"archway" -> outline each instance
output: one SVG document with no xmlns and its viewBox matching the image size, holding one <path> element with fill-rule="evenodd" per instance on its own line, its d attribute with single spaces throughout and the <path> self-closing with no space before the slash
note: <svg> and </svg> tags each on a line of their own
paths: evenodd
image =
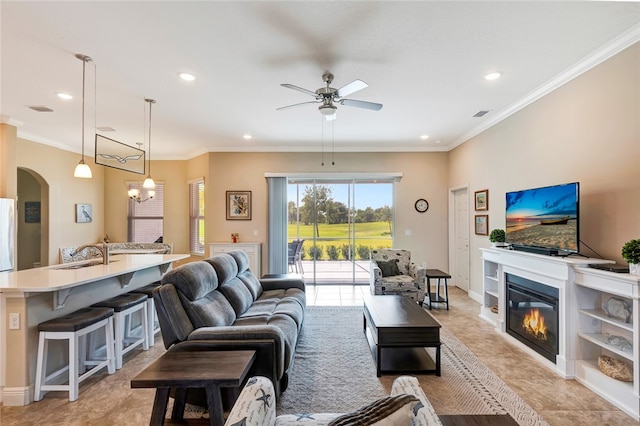
<svg viewBox="0 0 640 426">
<path fill-rule="evenodd" d="M 25 168 L 17 168 L 17 191 L 18 195 L 17 208 L 17 252 L 16 269 L 20 270 L 49 265 L 49 185 L 38 172 Z"/>
</svg>

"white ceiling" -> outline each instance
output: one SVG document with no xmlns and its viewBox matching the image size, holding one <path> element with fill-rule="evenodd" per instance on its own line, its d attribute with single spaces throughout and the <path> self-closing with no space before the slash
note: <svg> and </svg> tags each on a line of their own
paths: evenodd
<svg viewBox="0 0 640 426">
<path fill-rule="evenodd" d="M 640 2 L 465 2 L 335 1 L 327 2 L 101 1 L 1 1 L 1 120 L 18 125 L 18 136 L 77 152 L 81 150 L 82 62 L 73 56 L 78 52 L 93 57 L 97 76 L 95 88 L 93 63 L 87 66 L 86 111 L 86 154 L 93 155 L 93 126 L 110 126 L 116 130 L 100 134 L 133 146 L 145 139 L 145 97 L 156 99 L 152 116 L 152 158 L 157 159 L 185 159 L 209 151 L 319 151 L 322 143 L 335 142 L 335 151 L 447 151 L 640 38 Z M 326 70 L 335 74 L 334 88 L 361 78 L 370 86 L 348 97 L 385 104 L 379 112 L 339 105 L 337 121 L 324 124 L 315 104 L 278 112 L 277 107 L 313 100 L 306 94 L 279 86 L 285 82 L 314 91 L 324 85 L 321 77 Z M 195 73 L 198 80 L 188 84 L 176 77 L 181 70 Z M 481 78 L 486 72 L 501 71 L 504 77 L 491 83 Z M 55 111 L 41 114 L 27 107 L 42 104 Z M 54 93 L 62 91 L 75 95 L 72 101 L 61 101 Z M 492 111 L 481 119 L 471 117 L 480 110 Z M 254 137 L 248 141 L 241 137 L 247 132 Z M 423 133 L 431 136 L 425 141 L 419 138 Z"/>
</svg>

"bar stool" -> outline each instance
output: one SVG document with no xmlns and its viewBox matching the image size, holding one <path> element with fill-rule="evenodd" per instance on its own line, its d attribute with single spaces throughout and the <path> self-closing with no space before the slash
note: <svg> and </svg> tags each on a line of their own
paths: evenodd
<svg viewBox="0 0 640 426">
<path fill-rule="evenodd" d="M 117 296 L 92 305 L 94 307 L 103 307 L 112 308 L 114 312 L 115 344 L 115 365 L 116 369 L 121 369 L 123 362 L 123 356 L 137 346 L 142 345 L 143 350 L 148 350 L 148 344 L 145 330 L 147 329 L 147 312 L 146 295 L 142 294 L 127 293 L 122 295 Z M 129 329 L 128 322 L 131 321 L 132 314 L 141 311 L 142 332 L 139 337 L 133 336 L 128 332 Z"/>
<path fill-rule="evenodd" d="M 79 383 L 103 368 L 107 367 L 108 373 L 112 375 L 115 371 L 114 341 L 113 336 L 113 324 L 114 310 L 109 308 L 85 308 L 62 317 L 44 322 L 38 325 L 39 335 L 34 400 L 39 402 L 47 391 L 69 391 L 69 401 L 77 401 L 79 389 Z M 68 340 L 68 364 L 47 376 L 48 346 L 49 340 Z M 107 354 L 105 359 L 99 360 L 93 358 L 87 359 L 86 335 L 90 333 L 94 333 L 103 329 L 107 346 Z M 47 384 L 65 372 L 68 371 L 68 384 Z M 93 365 L 93 368 L 85 372 L 85 365 Z"/>
<path fill-rule="evenodd" d="M 145 294 L 147 297 L 147 329 L 146 333 L 149 347 L 153 347 L 155 343 L 155 334 L 160 333 L 160 328 L 153 298 L 153 290 L 161 285 L 160 280 L 141 288 L 132 291 L 131 293 L 136 293 Z"/>
</svg>

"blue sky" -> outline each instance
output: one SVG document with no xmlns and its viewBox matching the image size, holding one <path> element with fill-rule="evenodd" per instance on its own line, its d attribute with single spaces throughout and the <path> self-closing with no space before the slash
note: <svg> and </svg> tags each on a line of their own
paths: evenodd
<svg viewBox="0 0 640 426">
<path fill-rule="evenodd" d="M 359 183 L 355 185 L 355 205 L 356 209 L 363 209 L 370 206 L 374 209 L 387 205 L 392 207 L 393 197 L 393 184 L 389 183 L 370 184 L 368 183 Z M 324 184 L 332 189 L 331 195 L 334 200 L 348 204 L 348 184 Z M 288 201 L 295 201 L 296 193 L 296 185 L 289 184 L 287 189 L 288 193 Z M 301 199 L 304 195 L 304 185 L 300 185 L 299 194 Z"/>
</svg>

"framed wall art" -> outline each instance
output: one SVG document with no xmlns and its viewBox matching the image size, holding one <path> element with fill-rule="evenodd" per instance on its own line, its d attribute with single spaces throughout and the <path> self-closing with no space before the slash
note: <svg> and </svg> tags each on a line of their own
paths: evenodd
<svg viewBox="0 0 640 426">
<path fill-rule="evenodd" d="M 88 223 L 92 222 L 92 204 L 76 204 L 76 223 Z"/>
<path fill-rule="evenodd" d="M 134 173 L 141 174 L 145 174 L 145 151 L 133 147 L 111 139 L 96 134 L 95 139 L 95 163 L 105 166 L 125 170 Z"/>
<path fill-rule="evenodd" d="M 475 191 L 475 210 L 478 211 L 484 211 L 488 210 L 488 189 L 483 189 L 485 190 Z"/>
<path fill-rule="evenodd" d="M 226 191 L 226 220 L 251 220 L 251 191 Z"/>
<path fill-rule="evenodd" d="M 25 223 L 41 223 L 41 201 L 25 201 Z"/>
<path fill-rule="evenodd" d="M 475 215 L 475 234 L 478 235 L 488 235 L 488 215 Z"/>
</svg>

